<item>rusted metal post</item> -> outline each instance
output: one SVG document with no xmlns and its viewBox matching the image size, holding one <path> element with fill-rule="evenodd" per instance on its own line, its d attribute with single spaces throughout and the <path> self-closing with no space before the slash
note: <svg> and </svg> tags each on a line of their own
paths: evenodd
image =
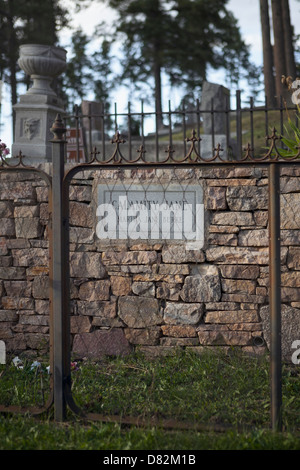
<svg viewBox="0 0 300 470">
<path fill-rule="evenodd" d="M 271 163 L 269 169 L 269 238 L 270 242 L 269 249 L 270 292 L 269 296 L 270 312 L 270 326 L 271 338 L 270 349 L 271 361 L 270 365 L 271 371 L 271 422 L 273 431 L 281 431 L 282 425 L 282 400 L 281 341 L 281 270 L 280 247 L 280 165 L 277 163 Z"/>
<path fill-rule="evenodd" d="M 53 252 L 53 277 L 52 281 L 53 317 L 53 356 L 54 416 L 56 421 L 63 421 L 66 416 L 66 402 L 64 390 L 66 373 L 65 368 L 65 350 L 64 339 L 65 335 L 64 326 L 64 284 L 63 280 L 64 276 L 63 270 L 64 248 L 63 225 L 63 208 L 62 185 L 64 174 L 64 149 L 65 141 L 63 137 L 66 130 L 59 114 L 56 118 L 50 131 L 54 134 L 52 141 L 52 212 Z"/>
<path fill-rule="evenodd" d="M 242 122 L 241 101 L 241 91 L 237 89 L 236 94 L 236 131 L 237 151 L 237 160 L 241 160 L 242 156 Z"/>
</svg>

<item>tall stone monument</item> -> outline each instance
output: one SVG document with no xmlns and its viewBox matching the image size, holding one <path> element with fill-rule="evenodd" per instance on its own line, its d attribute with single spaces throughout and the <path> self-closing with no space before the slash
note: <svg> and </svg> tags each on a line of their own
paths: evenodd
<svg viewBox="0 0 300 470">
<path fill-rule="evenodd" d="M 22 70 L 32 78 L 33 84 L 24 95 L 21 96 L 18 103 L 14 106 L 15 118 L 15 133 L 14 142 L 12 146 L 12 156 L 17 156 L 20 152 L 31 160 L 50 161 L 52 156 L 51 144 L 50 141 L 53 137 L 50 130 L 57 113 L 64 114 L 63 104 L 55 92 L 51 87 L 51 82 L 65 70 L 66 66 L 66 50 L 59 47 L 34 44 L 29 44 L 20 46 L 20 55 L 18 63 Z"/>
</svg>

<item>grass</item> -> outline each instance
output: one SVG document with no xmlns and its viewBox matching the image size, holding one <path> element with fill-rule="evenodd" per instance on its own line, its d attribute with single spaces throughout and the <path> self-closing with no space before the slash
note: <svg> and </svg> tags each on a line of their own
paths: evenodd
<svg viewBox="0 0 300 470">
<path fill-rule="evenodd" d="M 270 141 L 266 142 L 266 134 L 271 136 L 273 128 L 275 128 L 278 136 L 286 134 L 289 127 L 288 120 L 289 116 L 294 122 L 297 114 L 293 109 L 287 112 L 283 109 L 282 116 L 282 121 L 283 129 L 281 129 L 281 116 L 279 111 L 275 110 L 268 112 L 268 132 L 266 128 L 265 118 L 265 112 L 257 110 L 253 112 L 253 133 L 255 154 L 260 156 L 266 153 L 266 149 L 270 146 Z M 242 113 L 242 131 L 243 133 L 242 138 L 243 146 L 246 146 L 249 142 L 251 145 L 251 122 L 250 113 Z"/>
<path fill-rule="evenodd" d="M 267 357 L 259 358 L 244 356 L 234 351 L 230 354 L 212 353 L 198 355 L 187 351 L 180 351 L 169 357 L 149 360 L 138 354 L 121 358 L 105 358 L 99 362 L 81 361 L 77 370 L 72 371 L 72 388 L 74 398 L 79 407 L 90 413 L 98 413 L 116 417 L 116 423 L 105 423 L 93 421 L 83 422 L 70 412 L 65 423 L 56 423 L 51 415 L 36 418 L 11 413 L 0 415 L 0 450 L 7 450 L 142 450 L 195 450 L 282 449 L 300 449 L 300 367 L 284 365 L 283 370 L 283 433 L 275 433 L 270 430 L 269 362 Z M 42 404 L 46 398 L 47 376 L 45 369 L 42 375 L 30 369 L 29 364 L 20 371 L 11 365 L 1 366 L 0 404 Z M 193 426 L 189 429 L 163 429 L 161 425 L 144 427 L 120 425 L 118 416 L 128 416 L 141 418 L 174 419 L 179 423 L 188 423 Z M 212 430 L 196 430 L 192 427 L 200 423 L 210 426 L 229 425 L 228 431 L 218 432 Z"/>
<path fill-rule="evenodd" d="M 265 154 L 270 145 L 270 140 L 268 143 L 266 139 L 267 133 L 270 137 L 274 126 L 279 137 L 283 131 L 283 135 L 286 135 L 289 128 L 288 119 L 289 116 L 294 123 L 296 118 L 296 111 L 292 110 L 287 111 L 283 110 L 282 113 L 282 119 L 283 129 L 281 129 L 281 112 L 278 110 L 272 110 L 268 111 L 268 125 L 266 130 L 266 114 L 262 107 L 253 111 L 251 116 L 250 111 L 243 110 L 241 114 L 242 138 L 242 146 L 247 148 L 248 142 L 251 146 L 251 133 L 252 121 L 253 123 L 253 145 L 255 150 L 254 154 L 257 156 L 261 156 Z M 235 139 L 236 125 L 236 118 L 231 116 L 230 123 L 230 129 L 233 140 Z M 184 138 L 183 131 L 174 132 L 173 137 L 174 142 L 177 141 L 183 142 Z M 186 137 L 190 138 L 193 129 L 189 126 L 186 130 Z M 168 142 L 169 138 L 167 134 L 166 136 L 160 137 L 160 142 Z M 204 133 L 201 125 L 200 127 L 200 133 Z"/>
</svg>

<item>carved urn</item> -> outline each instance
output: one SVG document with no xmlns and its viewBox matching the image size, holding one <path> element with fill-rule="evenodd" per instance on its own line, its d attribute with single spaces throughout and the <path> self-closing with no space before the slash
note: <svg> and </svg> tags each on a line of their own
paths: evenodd
<svg viewBox="0 0 300 470">
<path fill-rule="evenodd" d="M 27 92 L 27 94 L 52 95 L 56 95 L 50 85 L 54 78 L 58 77 L 66 68 L 66 56 L 67 52 L 65 49 L 55 46 L 51 46 L 35 44 L 27 44 L 20 46 L 20 55 L 18 63 L 22 70 L 31 77 L 33 81 L 33 85 Z"/>
<path fill-rule="evenodd" d="M 28 162 L 38 161 L 52 161 L 52 154 L 51 139 L 54 137 L 50 130 L 55 120 L 57 114 L 65 115 L 64 104 L 62 100 L 51 87 L 51 84 L 56 77 L 63 73 L 67 65 L 67 51 L 60 47 L 35 44 L 27 44 L 20 47 L 20 54 L 18 62 L 21 68 L 33 81 L 32 85 L 25 94 L 21 95 L 18 102 L 13 106 L 15 117 L 15 134 L 11 152 L 13 156 L 19 155 L 20 150 L 27 158 Z"/>
</svg>

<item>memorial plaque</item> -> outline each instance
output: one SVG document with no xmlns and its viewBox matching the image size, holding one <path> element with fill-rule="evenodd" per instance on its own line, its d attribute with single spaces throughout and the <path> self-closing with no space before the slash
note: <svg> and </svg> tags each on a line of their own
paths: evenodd
<svg viewBox="0 0 300 470">
<path fill-rule="evenodd" d="M 164 189 L 161 184 L 151 184 L 144 189 L 140 184 L 129 184 L 116 185 L 98 184 L 98 202 L 96 214 L 97 218 L 96 233 L 99 239 L 125 240 L 124 239 L 157 241 L 164 240 L 182 241 L 187 243 L 192 249 L 195 242 L 197 248 L 202 248 L 204 240 L 204 215 L 203 190 L 200 184 L 189 185 L 187 189 L 183 189 L 180 185 L 173 184 Z"/>
</svg>

